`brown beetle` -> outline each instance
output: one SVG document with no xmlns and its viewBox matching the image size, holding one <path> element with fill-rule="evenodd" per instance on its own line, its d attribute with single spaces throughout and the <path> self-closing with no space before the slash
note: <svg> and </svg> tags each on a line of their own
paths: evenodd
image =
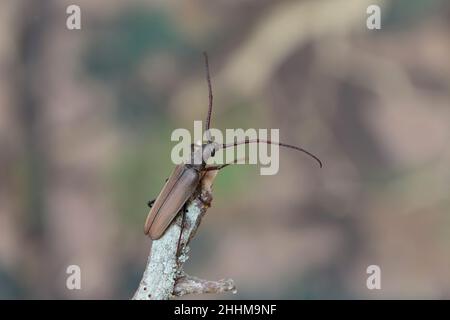
<svg viewBox="0 0 450 320">
<path fill-rule="evenodd" d="M 210 157 L 213 157 L 218 150 L 236 146 L 242 144 L 257 143 L 276 144 L 280 146 L 297 150 L 307 154 L 316 160 L 321 168 L 322 164 L 319 158 L 302 148 L 287 144 L 258 139 L 241 141 L 229 144 L 219 144 L 212 141 L 209 133 L 213 99 L 211 83 L 209 71 L 208 56 L 204 53 L 207 80 L 209 92 L 209 105 L 205 131 L 209 137 L 207 142 L 195 149 L 193 144 L 189 163 L 177 165 L 167 180 L 163 188 L 158 196 L 155 200 L 148 202 L 151 208 L 146 220 L 144 230 L 145 234 L 149 235 L 151 239 L 155 240 L 160 238 L 183 207 L 195 191 L 205 171 L 219 170 L 230 164 L 216 165 L 207 165 L 206 163 Z"/>
</svg>

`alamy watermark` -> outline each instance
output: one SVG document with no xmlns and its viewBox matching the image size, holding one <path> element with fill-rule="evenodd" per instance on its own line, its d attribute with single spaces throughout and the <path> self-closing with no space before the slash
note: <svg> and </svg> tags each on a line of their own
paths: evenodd
<svg viewBox="0 0 450 320">
<path fill-rule="evenodd" d="M 369 16 L 367 17 L 366 24 L 367 29 L 372 30 L 377 30 L 381 29 L 381 10 L 380 6 L 376 5 L 369 5 L 366 10 L 366 12 Z"/>
<path fill-rule="evenodd" d="M 68 16 L 66 20 L 66 25 L 67 29 L 72 30 L 80 30 L 81 28 L 81 10 L 80 6 L 72 4 L 73 5 L 69 5 L 66 9 L 66 14 L 67 12 Z"/>
<path fill-rule="evenodd" d="M 381 268 L 377 265 L 369 265 L 366 270 L 367 274 L 369 274 L 369 276 L 366 281 L 366 285 L 369 290 L 372 290 L 376 289 L 380 290 L 381 288 Z"/>
<path fill-rule="evenodd" d="M 279 129 L 232 129 L 225 129 L 225 138 L 221 130 L 213 128 L 203 133 L 202 121 L 194 121 L 194 133 L 192 138 L 190 131 L 184 128 L 175 129 L 172 133 L 171 137 L 171 141 L 179 141 L 173 148 L 171 154 L 171 159 L 174 164 L 190 163 L 199 165 L 204 161 L 210 164 L 218 165 L 230 163 L 243 164 L 261 164 L 260 175 L 275 175 L 279 170 L 279 133 Z M 201 141 L 212 141 L 217 146 L 217 150 L 210 158 L 210 155 L 203 155 L 203 158 L 191 158 L 192 148 L 203 148 Z M 242 144 L 227 148 L 221 147 L 225 144 L 233 145 L 235 143 L 247 141 L 255 141 L 255 143 Z M 270 143 L 256 143 L 258 141 L 267 141 L 270 140 Z M 246 151 L 248 144 L 248 154 Z"/>
<path fill-rule="evenodd" d="M 66 280 L 66 288 L 70 290 L 81 290 L 81 268 L 77 265 L 69 265 L 66 270 L 66 273 L 69 275 Z"/>
</svg>

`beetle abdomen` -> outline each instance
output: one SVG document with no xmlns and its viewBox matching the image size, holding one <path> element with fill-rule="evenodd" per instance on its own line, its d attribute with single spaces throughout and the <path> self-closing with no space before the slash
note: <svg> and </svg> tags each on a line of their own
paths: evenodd
<svg viewBox="0 0 450 320">
<path fill-rule="evenodd" d="M 187 167 L 184 165 L 177 165 L 164 186 L 154 203 L 147 217 L 144 229 L 145 234 L 149 235 L 154 240 L 158 239 L 162 236 L 169 225 L 186 202 L 193 194 L 200 180 L 200 175 L 195 169 Z"/>
</svg>

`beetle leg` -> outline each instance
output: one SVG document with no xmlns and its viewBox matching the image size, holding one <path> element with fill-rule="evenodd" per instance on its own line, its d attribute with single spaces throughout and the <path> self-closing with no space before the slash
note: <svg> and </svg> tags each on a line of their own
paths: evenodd
<svg viewBox="0 0 450 320">
<path fill-rule="evenodd" d="M 180 229 L 180 234 L 178 242 L 177 254 L 178 258 L 181 253 L 182 245 L 181 240 L 185 223 L 185 218 L 187 210 L 187 207 L 186 202 L 183 206 L 182 211 L 182 219 Z"/>
<path fill-rule="evenodd" d="M 207 166 L 201 171 L 212 171 L 219 170 L 231 164 L 224 164 L 222 165 L 213 165 Z"/>
<path fill-rule="evenodd" d="M 151 208 L 156 200 L 157 199 L 153 199 L 153 200 L 148 201 L 147 205 Z"/>
<path fill-rule="evenodd" d="M 238 162 L 242 160 L 246 160 L 246 158 L 242 159 L 237 159 L 229 163 L 228 163 L 221 165 L 208 165 L 202 170 L 205 171 L 211 171 L 220 170 L 227 166 L 232 164 L 236 164 Z"/>
</svg>

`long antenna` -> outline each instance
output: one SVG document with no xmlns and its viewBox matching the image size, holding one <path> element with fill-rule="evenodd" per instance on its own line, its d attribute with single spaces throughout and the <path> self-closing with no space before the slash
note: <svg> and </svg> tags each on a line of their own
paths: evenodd
<svg viewBox="0 0 450 320">
<path fill-rule="evenodd" d="M 209 95 L 209 103 L 208 112 L 206 120 L 206 127 L 205 131 L 208 131 L 210 128 L 210 124 L 212 111 L 213 101 L 212 87 L 211 82 L 209 68 L 208 56 L 206 52 L 203 52 L 205 60 L 205 65 L 207 81 L 208 85 Z M 208 135 L 209 137 L 209 132 Z"/>
<path fill-rule="evenodd" d="M 317 161 L 321 169 L 323 165 L 321 161 L 318 157 L 306 150 L 302 148 L 296 146 L 283 143 L 273 142 L 269 140 L 265 140 L 261 139 L 257 138 L 259 139 L 247 139 L 244 141 L 231 143 L 229 144 L 223 144 L 222 147 L 224 149 L 230 147 L 232 147 L 243 144 L 256 143 L 262 143 L 279 145 L 279 146 L 293 149 L 304 153 L 308 155 Z"/>
</svg>

